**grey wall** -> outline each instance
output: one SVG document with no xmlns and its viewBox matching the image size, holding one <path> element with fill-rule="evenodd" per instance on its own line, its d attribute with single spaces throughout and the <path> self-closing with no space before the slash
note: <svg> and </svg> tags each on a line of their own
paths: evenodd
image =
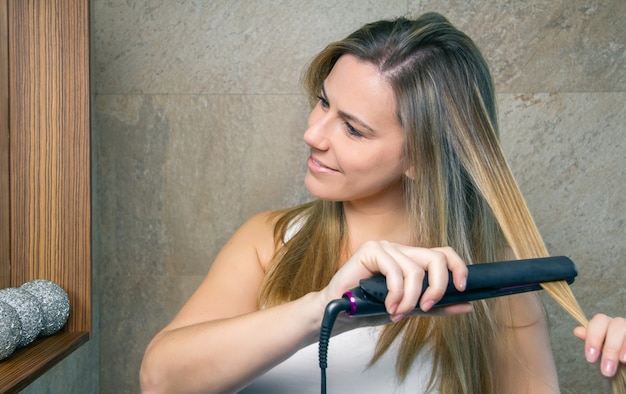
<svg viewBox="0 0 626 394">
<path fill-rule="evenodd" d="M 204 276 L 219 248 L 245 219 L 257 211 L 295 204 L 308 199 L 302 183 L 306 150 L 302 141 L 308 109 L 298 83 L 301 70 L 308 59 L 330 41 L 341 38 L 367 21 L 434 10 L 441 12 L 478 42 L 491 66 L 498 93 L 503 146 L 551 253 L 568 255 L 578 264 L 580 276 L 572 288 L 588 315 L 598 312 L 626 315 L 624 244 L 626 178 L 625 165 L 626 38 L 623 19 L 626 14 L 625 1 L 426 1 L 255 1 L 92 0 L 94 68 L 94 259 L 99 306 L 99 384 L 101 393 L 138 392 L 138 367 L 149 339 L 171 319 Z M 584 362 L 583 345 L 570 334 L 576 323 L 551 300 L 545 299 L 551 318 L 553 346 L 564 393 L 600 392 L 596 371 Z M 72 358 L 58 369 L 71 369 Z"/>
</svg>

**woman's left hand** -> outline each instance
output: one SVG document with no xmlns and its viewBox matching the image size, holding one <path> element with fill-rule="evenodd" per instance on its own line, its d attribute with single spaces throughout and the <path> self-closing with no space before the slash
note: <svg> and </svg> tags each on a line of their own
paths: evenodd
<svg viewBox="0 0 626 394">
<path fill-rule="evenodd" d="M 585 355 L 588 362 L 594 363 L 600 358 L 601 360 L 600 365 L 601 373 L 607 377 L 611 377 L 615 375 L 620 363 L 626 364 L 626 319 L 621 317 L 612 318 L 603 314 L 596 314 L 589 322 L 587 328 L 581 327 L 574 328 L 574 335 L 580 339 L 585 341 Z"/>
</svg>

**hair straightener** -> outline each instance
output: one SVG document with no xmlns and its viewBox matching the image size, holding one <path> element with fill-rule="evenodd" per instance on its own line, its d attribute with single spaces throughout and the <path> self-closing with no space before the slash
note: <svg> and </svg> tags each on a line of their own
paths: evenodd
<svg viewBox="0 0 626 394">
<path fill-rule="evenodd" d="M 469 265 L 466 289 L 462 293 L 453 286 L 451 273 L 449 273 L 449 280 L 447 289 L 444 295 L 433 307 L 437 307 L 454 304 L 539 290 L 541 289 L 540 283 L 565 280 L 570 285 L 578 273 L 575 265 L 568 257 L 562 256 L 549 257 Z M 350 316 L 371 316 L 387 314 L 384 303 L 387 293 L 386 279 L 382 274 L 360 281 L 360 286 L 347 291 L 341 299 L 332 301 L 327 305 L 321 327 L 319 345 L 319 364 L 322 375 L 322 394 L 326 393 L 326 381 L 325 372 L 327 365 L 327 356 L 328 344 L 333 325 L 339 313 L 343 312 Z M 428 279 L 424 278 L 422 290 L 422 296 L 428 285 Z M 415 310 L 420 310 L 418 300 Z"/>
</svg>

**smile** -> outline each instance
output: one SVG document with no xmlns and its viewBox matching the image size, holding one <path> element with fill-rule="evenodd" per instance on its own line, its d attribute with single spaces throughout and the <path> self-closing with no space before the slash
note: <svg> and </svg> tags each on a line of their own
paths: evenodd
<svg viewBox="0 0 626 394">
<path fill-rule="evenodd" d="M 318 173 L 334 173 L 338 172 L 337 170 L 333 169 L 318 161 L 311 156 L 309 156 L 309 158 L 307 162 L 308 168 L 311 172 Z"/>
</svg>

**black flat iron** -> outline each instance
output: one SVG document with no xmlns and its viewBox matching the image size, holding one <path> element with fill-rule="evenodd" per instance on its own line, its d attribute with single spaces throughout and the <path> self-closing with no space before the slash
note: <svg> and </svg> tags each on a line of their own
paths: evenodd
<svg viewBox="0 0 626 394">
<path fill-rule="evenodd" d="M 539 290 L 542 282 L 565 281 L 569 284 L 573 283 L 578 273 L 576 266 L 568 257 L 561 256 L 487 263 L 469 265 L 466 289 L 461 292 L 454 287 L 450 272 L 448 286 L 444 295 L 432 308 L 454 304 Z M 339 313 L 343 312 L 350 316 L 371 316 L 387 314 L 384 302 L 388 291 L 385 278 L 382 274 L 360 281 L 360 286 L 347 291 L 341 299 L 332 301 L 327 305 L 321 327 L 319 345 L 319 364 L 322 376 L 321 394 L 326 394 L 326 376 L 328 344 L 333 325 Z M 428 285 L 427 276 L 423 281 L 422 296 Z M 419 298 L 415 309 L 419 310 Z"/>
</svg>

